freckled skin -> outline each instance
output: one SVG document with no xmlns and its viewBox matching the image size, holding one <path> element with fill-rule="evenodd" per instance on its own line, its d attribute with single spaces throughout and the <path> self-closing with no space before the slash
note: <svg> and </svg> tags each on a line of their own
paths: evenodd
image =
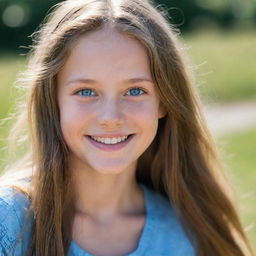
<svg viewBox="0 0 256 256">
<path fill-rule="evenodd" d="M 95 172 L 105 174 L 115 174 L 123 172 L 134 172 L 136 167 L 137 160 L 151 143 L 155 136 L 158 125 L 158 118 L 163 117 L 165 113 L 159 106 L 159 101 L 153 83 L 147 82 L 140 82 L 132 84 L 126 84 L 125 80 L 133 78 L 143 78 L 152 79 L 149 67 L 149 63 L 145 48 L 135 39 L 129 38 L 114 30 L 101 29 L 87 34 L 78 39 L 71 52 L 64 66 L 57 76 L 58 88 L 58 101 L 60 112 L 61 128 L 66 142 L 71 152 L 71 167 L 82 169 L 88 173 Z M 87 134 L 94 135 L 102 133 L 122 133 L 127 134 L 136 133 L 136 135 L 125 148 L 112 152 L 104 152 L 94 146 L 83 136 Z M 147 94 L 136 96 L 128 96 L 130 87 L 140 87 L 147 90 Z M 79 90 L 87 88 L 92 89 L 95 96 L 82 96 L 75 93 Z M 87 78 L 95 80 L 95 83 L 86 84 L 79 82 L 67 84 L 70 80 L 78 79 Z"/>
</svg>

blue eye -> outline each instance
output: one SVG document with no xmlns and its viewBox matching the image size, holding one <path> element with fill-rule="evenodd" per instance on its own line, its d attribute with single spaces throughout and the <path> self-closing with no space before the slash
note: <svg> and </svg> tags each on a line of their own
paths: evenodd
<svg viewBox="0 0 256 256">
<path fill-rule="evenodd" d="M 76 92 L 75 94 L 76 94 L 83 97 L 91 97 L 97 95 L 93 91 L 92 89 L 86 88 L 87 89 L 82 89 Z M 142 89 L 138 87 L 135 87 L 130 89 L 127 91 L 131 93 L 129 94 L 127 95 L 129 96 L 138 96 L 144 94 L 146 94 L 146 92 Z"/>
<path fill-rule="evenodd" d="M 128 96 L 137 96 L 143 94 L 145 94 L 145 91 L 140 88 L 137 87 L 133 88 L 129 89 L 129 90 L 131 93 L 132 94 Z M 141 92 L 143 93 L 140 93 Z"/>
<path fill-rule="evenodd" d="M 76 94 L 78 94 L 80 96 L 93 96 L 95 95 L 91 95 L 92 90 L 90 89 L 83 89 L 79 90 Z"/>
</svg>

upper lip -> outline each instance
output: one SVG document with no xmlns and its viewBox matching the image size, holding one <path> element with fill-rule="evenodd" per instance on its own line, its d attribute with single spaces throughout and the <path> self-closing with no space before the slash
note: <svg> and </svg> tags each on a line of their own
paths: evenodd
<svg viewBox="0 0 256 256">
<path fill-rule="evenodd" d="M 133 135 L 131 134 L 124 134 L 118 133 L 120 134 L 103 134 L 89 135 L 90 136 L 96 137 L 109 138 L 123 137 L 124 136 Z"/>
</svg>

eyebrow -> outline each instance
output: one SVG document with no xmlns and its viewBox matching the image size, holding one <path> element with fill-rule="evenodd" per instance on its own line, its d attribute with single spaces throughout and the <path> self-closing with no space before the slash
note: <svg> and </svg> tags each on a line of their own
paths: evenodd
<svg viewBox="0 0 256 256">
<path fill-rule="evenodd" d="M 98 83 L 97 81 L 92 79 L 79 78 L 77 79 L 71 80 L 66 83 L 66 85 L 67 85 L 75 83 L 93 84 L 97 84 Z M 132 79 L 127 79 L 122 82 L 129 84 L 143 82 L 148 82 L 153 84 L 153 81 L 151 79 L 145 78 L 130 78 Z"/>
</svg>

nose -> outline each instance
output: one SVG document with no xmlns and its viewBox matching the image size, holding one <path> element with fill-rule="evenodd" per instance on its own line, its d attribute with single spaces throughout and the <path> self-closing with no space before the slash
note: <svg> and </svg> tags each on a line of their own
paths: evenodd
<svg viewBox="0 0 256 256">
<path fill-rule="evenodd" d="M 124 117 L 122 111 L 122 109 L 118 101 L 117 100 L 109 99 L 110 100 L 106 100 L 100 107 L 98 119 L 99 124 L 102 126 L 103 126 L 107 127 L 111 129 L 114 129 L 124 123 Z"/>
</svg>

